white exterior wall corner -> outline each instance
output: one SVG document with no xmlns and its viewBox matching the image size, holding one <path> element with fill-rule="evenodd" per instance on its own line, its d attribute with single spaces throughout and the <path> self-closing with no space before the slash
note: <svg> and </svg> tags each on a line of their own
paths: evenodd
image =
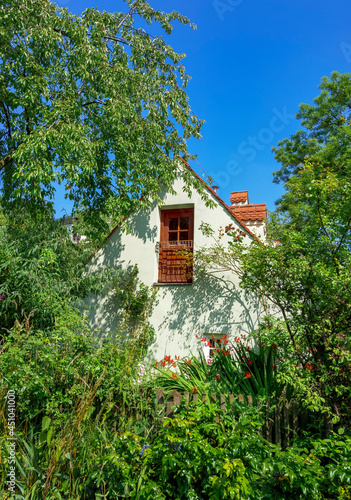
<svg viewBox="0 0 351 500">
<path fill-rule="evenodd" d="M 149 350 L 149 360 L 159 360 L 166 355 L 186 356 L 191 352 L 195 354 L 202 348 L 200 340 L 206 334 L 225 334 L 229 337 L 249 333 L 257 328 L 261 307 L 256 297 L 249 296 L 240 289 L 238 277 L 230 272 L 224 272 L 215 276 L 194 277 L 193 284 L 158 286 L 157 298 L 150 317 L 150 323 L 154 326 L 156 333 L 156 340 Z M 119 229 L 115 230 L 93 257 L 88 267 L 92 271 L 102 267 L 124 267 L 138 265 L 140 280 L 150 287 L 158 281 L 158 261 L 157 244 L 160 239 L 160 213 L 162 208 L 171 208 L 194 207 L 194 249 L 210 244 L 210 240 L 198 229 L 202 221 L 208 223 L 215 231 L 230 224 L 242 229 L 240 225 L 225 207 L 209 192 L 215 203 L 215 209 L 208 208 L 197 192 L 193 192 L 191 198 L 183 191 L 183 181 L 179 179 L 174 182 L 175 196 L 165 192 L 161 192 L 162 205 L 153 204 L 149 209 L 144 209 L 129 217 L 126 222 L 131 233 L 124 233 Z M 113 332 L 117 330 L 119 318 L 116 300 L 110 294 L 98 297 L 91 297 L 87 305 L 93 306 L 90 316 L 90 326 L 102 332 Z M 246 237 L 252 241 L 251 236 Z"/>
</svg>

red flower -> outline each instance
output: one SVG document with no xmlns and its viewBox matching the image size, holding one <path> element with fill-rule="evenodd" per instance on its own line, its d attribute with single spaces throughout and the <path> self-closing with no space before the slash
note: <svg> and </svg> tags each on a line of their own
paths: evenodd
<svg viewBox="0 0 351 500">
<path fill-rule="evenodd" d="M 201 342 L 206 342 L 207 340 L 206 336 L 205 338 L 204 336 L 201 340 Z"/>
<path fill-rule="evenodd" d="M 271 348 L 272 346 L 272 349 L 274 349 L 276 348 L 275 344 L 272 344 Z"/>
<path fill-rule="evenodd" d="M 177 379 L 178 378 L 174 373 L 169 377 L 172 379 Z"/>
<path fill-rule="evenodd" d="M 191 360 L 187 360 L 187 362 L 190 366 L 191 364 Z"/>
<path fill-rule="evenodd" d="M 272 367 L 273 369 L 274 371 L 276 367 L 276 366 L 275 362 Z"/>
<path fill-rule="evenodd" d="M 196 338 L 200 338 L 199 337 L 196 333 Z"/>
<path fill-rule="evenodd" d="M 244 375 L 244 379 L 251 378 L 252 375 L 251 374 L 249 371 L 247 371 L 245 377 Z"/>
<path fill-rule="evenodd" d="M 228 344 L 229 341 L 226 339 L 224 340 L 224 344 Z"/>
<path fill-rule="evenodd" d="M 257 346 L 262 347 L 264 344 L 264 342 L 261 342 L 257 344 L 259 345 Z"/>
<path fill-rule="evenodd" d="M 216 380 L 220 380 L 220 376 L 217 374 L 215 377 Z"/>
<path fill-rule="evenodd" d="M 161 361 L 161 366 L 166 366 L 166 361 Z"/>
<path fill-rule="evenodd" d="M 190 391 L 192 393 L 193 393 L 197 392 L 197 388 L 194 386 L 193 386 Z"/>
<path fill-rule="evenodd" d="M 251 361 L 250 359 L 248 362 L 249 365 L 252 365 L 253 363 L 252 359 Z"/>
</svg>

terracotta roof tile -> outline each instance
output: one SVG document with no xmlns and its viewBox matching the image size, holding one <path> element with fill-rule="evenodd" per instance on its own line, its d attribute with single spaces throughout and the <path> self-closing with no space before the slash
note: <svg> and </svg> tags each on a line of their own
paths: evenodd
<svg viewBox="0 0 351 500">
<path fill-rule="evenodd" d="M 238 191 L 234 192 L 231 192 L 230 198 L 230 202 L 231 204 L 244 202 L 248 202 L 248 191 Z"/>
<path fill-rule="evenodd" d="M 262 204 L 255 204 L 243 205 L 233 206 L 229 207 L 231 212 L 238 218 L 242 221 L 263 221 L 266 217 L 266 204 L 264 203 Z"/>
</svg>

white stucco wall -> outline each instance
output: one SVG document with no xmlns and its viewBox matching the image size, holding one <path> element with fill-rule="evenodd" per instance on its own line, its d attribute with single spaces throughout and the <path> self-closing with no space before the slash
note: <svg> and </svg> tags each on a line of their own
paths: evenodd
<svg viewBox="0 0 351 500">
<path fill-rule="evenodd" d="M 187 356 L 191 350 L 195 355 L 202 346 L 196 336 L 200 338 L 206 334 L 224 334 L 236 336 L 250 332 L 257 327 L 260 307 L 256 297 L 247 297 L 239 287 L 238 277 L 229 272 L 224 272 L 215 276 L 201 277 L 194 275 L 193 284 L 170 285 L 157 285 L 158 295 L 150 320 L 156 331 L 157 337 L 149 352 L 149 358 L 159 360 L 166 355 Z M 130 233 L 124 233 L 118 228 L 93 257 L 88 268 L 93 271 L 101 266 L 126 267 L 137 264 L 139 269 L 139 277 L 145 284 L 151 286 L 158 283 L 158 261 L 157 244 L 160 239 L 160 209 L 194 207 L 194 249 L 210 243 L 209 239 L 203 236 L 199 228 L 202 221 L 208 223 L 214 229 L 231 224 L 241 227 L 222 204 L 210 193 L 216 204 L 214 209 L 208 208 L 198 193 L 193 192 L 191 199 L 183 190 L 182 180 L 174 182 L 174 188 L 177 194 L 162 193 L 163 204 L 159 207 L 155 203 L 150 209 L 141 211 L 128 218 L 127 223 Z M 116 330 L 118 326 L 118 312 L 115 298 L 106 295 L 102 297 L 92 297 L 89 304 L 94 306 L 90 319 L 91 326 L 103 332 Z"/>
</svg>

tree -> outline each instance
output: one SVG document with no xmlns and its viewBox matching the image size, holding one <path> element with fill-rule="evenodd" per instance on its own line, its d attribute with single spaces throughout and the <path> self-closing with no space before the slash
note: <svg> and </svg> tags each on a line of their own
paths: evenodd
<svg viewBox="0 0 351 500">
<path fill-rule="evenodd" d="M 22 207 L 12 211 L 10 218 L 0 210 L 0 338 L 7 335 L 7 332 L 17 324 L 25 322 L 26 326 L 51 334 L 55 330 L 65 328 L 73 332 L 84 329 L 84 316 L 80 301 L 90 293 L 97 293 L 108 284 L 111 272 L 107 270 L 93 275 L 86 275 L 85 263 L 92 251 L 91 245 L 85 244 L 74 245 L 66 228 L 59 221 L 54 221 L 50 209 L 44 210 L 35 217 Z"/>
<path fill-rule="evenodd" d="M 172 32 L 172 21 L 190 24 L 189 20 L 176 12 L 166 14 L 151 8 L 147 0 L 124 0 L 128 7 L 126 12 L 111 13 L 88 9 L 78 16 L 46 0 L 5 0 L 0 5 L 0 169 L 3 188 L 3 205 L 8 208 L 19 199 L 24 199 L 32 205 L 42 206 L 43 200 L 52 200 L 55 192 L 55 183 L 64 184 L 67 197 L 74 201 L 74 210 L 83 210 L 98 225 L 102 214 L 106 214 L 118 221 L 139 203 L 140 195 L 145 194 L 141 202 L 145 204 L 157 198 L 161 183 L 169 187 L 178 172 L 177 155 L 188 155 L 186 141 L 190 137 L 200 138 L 201 121 L 191 111 L 185 89 L 189 80 L 181 61 L 185 55 L 178 54 L 158 36 L 152 37 L 143 27 L 158 21 L 167 35 Z M 189 187 L 195 182 L 188 172 L 181 171 Z"/>
<path fill-rule="evenodd" d="M 341 74 L 333 72 L 330 78 L 323 77 L 320 85 L 321 93 L 314 100 L 314 105 L 301 104 L 300 109 L 296 116 L 300 120 L 305 130 L 299 130 L 289 138 L 283 140 L 273 149 L 277 161 L 281 164 L 281 168 L 274 173 L 274 182 L 278 183 L 287 181 L 296 174 L 308 159 L 311 164 L 320 164 L 334 173 L 338 178 L 348 180 L 350 178 L 351 158 L 351 73 Z M 281 211 L 289 211 L 292 205 L 284 194 L 277 204 Z"/>
</svg>

